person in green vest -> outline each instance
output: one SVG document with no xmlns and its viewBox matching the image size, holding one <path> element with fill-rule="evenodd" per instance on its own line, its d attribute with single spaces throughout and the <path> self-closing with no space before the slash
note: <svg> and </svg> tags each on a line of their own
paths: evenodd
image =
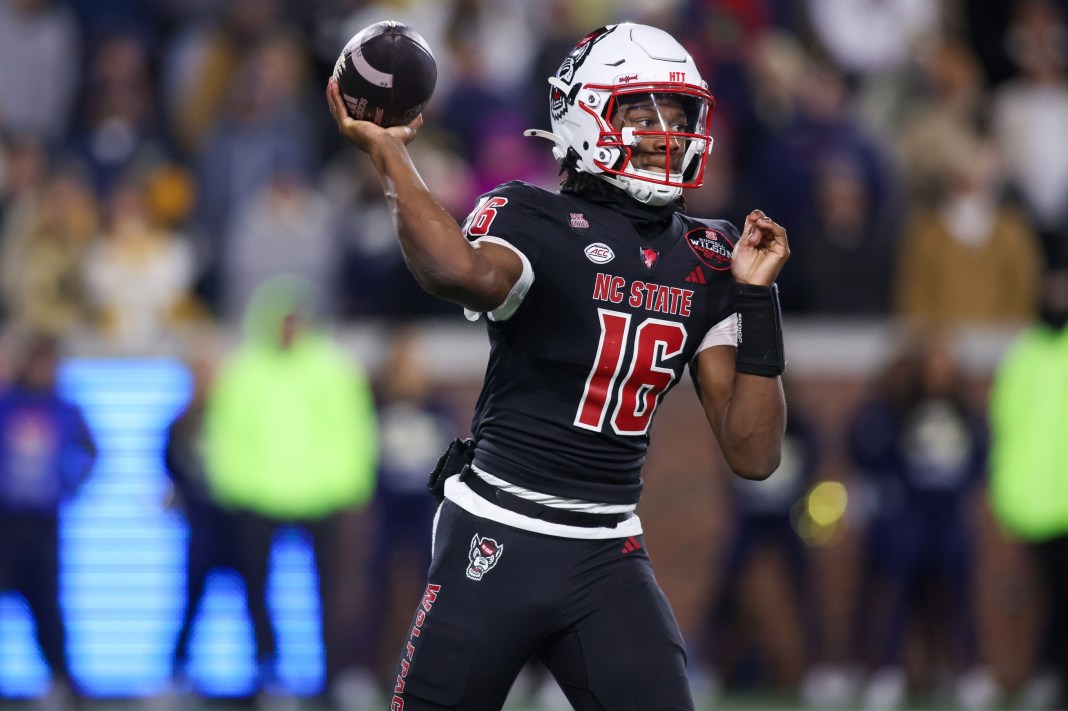
<svg viewBox="0 0 1068 711">
<path fill-rule="evenodd" d="M 310 537 L 318 573 L 326 684 L 324 691 L 329 692 L 338 678 L 341 655 L 336 639 L 340 625 L 332 617 L 337 592 L 334 583 L 339 554 L 341 514 L 365 507 L 374 492 L 378 449 L 376 414 L 369 382 L 358 362 L 318 328 L 314 317 L 315 289 L 308 282 L 287 276 L 268 281 L 255 292 L 245 313 L 245 342 L 223 362 L 208 398 L 204 418 L 205 473 L 212 495 L 219 505 L 235 513 L 236 570 L 244 580 L 260 673 L 258 691 L 265 700 L 289 695 L 276 674 L 276 632 L 268 612 L 266 597 L 271 545 L 280 528 L 298 524 Z"/>
<path fill-rule="evenodd" d="M 1068 328 L 1068 270 L 1057 270 L 1046 276 L 1039 322 L 1020 335 L 998 367 L 992 387 L 990 413 L 993 438 L 990 463 L 992 505 L 997 518 L 1008 533 L 1023 540 L 1034 552 L 1046 607 L 1047 622 L 1040 627 L 1044 636 L 1035 675 L 1023 691 L 1025 708 L 1065 708 L 1068 688 Z"/>
</svg>

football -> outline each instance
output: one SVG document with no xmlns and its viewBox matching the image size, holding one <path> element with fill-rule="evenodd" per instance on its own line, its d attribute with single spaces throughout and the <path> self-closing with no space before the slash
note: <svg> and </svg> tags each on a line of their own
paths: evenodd
<svg viewBox="0 0 1068 711">
<path fill-rule="evenodd" d="M 342 51 L 335 65 L 333 73 L 350 116 L 355 119 L 371 121 L 384 127 L 406 124 L 420 114 L 431 97 L 436 84 L 437 72 L 436 62 L 426 41 L 411 27 L 397 21 L 383 21 L 368 26 L 351 38 Z"/>
</svg>

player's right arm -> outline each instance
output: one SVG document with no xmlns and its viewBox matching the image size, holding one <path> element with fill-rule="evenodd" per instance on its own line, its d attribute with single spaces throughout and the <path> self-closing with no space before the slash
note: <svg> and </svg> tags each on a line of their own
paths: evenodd
<svg viewBox="0 0 1068 711">
<path fill-rule="evenodd" d="M 371 122 L 355 120 L 348 116 L 335 81 L 332 77 L 327 86 L 327 102 L 341 134 L 369 155 L 380 177 L 407 266 L 420 285 L 430 293 L 459 304 L 472 311 L 490 312 L 505 302 L 523 272 L 523 262 L 516 252 L 498 244 L 484 241 L 475 246 L 465 238 L 458 223 L 437 202 L 427 188 L 410 159 L 405 146 L 413 139 L 422 123 L 421 115 L 407 125 L 383 128 Z"/>
</svg>

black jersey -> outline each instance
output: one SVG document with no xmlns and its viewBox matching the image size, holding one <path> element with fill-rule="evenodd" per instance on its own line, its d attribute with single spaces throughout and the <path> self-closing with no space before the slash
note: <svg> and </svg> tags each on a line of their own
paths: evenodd
<svg viewBox="0 0 1068 711">
<path fill-rule="evenodd" d="M 731 300 L 731 255 L 739 233 L 729 222 L 697 219 L 676 212 L 664 230 L 644 237 L 631 220 L 609 206 L 566 192 L 551 192 L 520 182 L 509 182 L 482 197 L 463 227 L 469 240 L 494 237 L 517 249 L 529 262 L 535 277 L 519 307 L 506 318 L 487 318 L 491 352 L 472 427 L 477 444 L 474 466 L 509 482 L 541 493 L 612 504 L 637 503 L 642 484 L 640 474 L 648 446 L 650 424 L 662 396 L 677 383 L 708 332 L 735 312 Z"/>
</svg>

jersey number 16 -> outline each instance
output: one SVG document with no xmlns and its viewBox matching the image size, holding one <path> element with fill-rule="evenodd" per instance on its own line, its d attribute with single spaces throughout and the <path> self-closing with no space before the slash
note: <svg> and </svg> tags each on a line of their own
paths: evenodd
<svg viewBox="0 0 1068 711">
<path fill-rule="evenodd" d="M 652 318 L 642 321 L 633 331 L 633 352 L 628 372 L 619 378 L 631 333 L 631 314 L 598 308 L 601 331 L 594 365 L 586 380 L 585 387 L 574 422 L 577 427 L 595 431 L 601 431 L 618 382 L 618 390 L 610 419 L 613 431 L 620 435 L 641 435 L 647 432 L 660 397 L 674 383 L 676 372 L 661 365 L 663 361 L 679 355 L 683 350 L 687 337 L 686 329 L 681 323 Z"/>
</svg>

